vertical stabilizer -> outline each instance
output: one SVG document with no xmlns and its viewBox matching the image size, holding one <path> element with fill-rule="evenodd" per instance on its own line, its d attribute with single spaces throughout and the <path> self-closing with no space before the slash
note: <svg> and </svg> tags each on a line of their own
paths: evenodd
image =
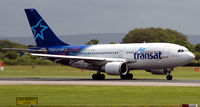
<svg viewBox="0 0 200 107">
<path fill-rule="evenodd" d="M 67 44 L 60 40 L 54 33 L 47 24 L 44 20 L 35 9 L 25 9 L 25 12 L 27 16 L 32 32 L 35 40 L 38 47 L 42 47 L 57 46 L 70 45 L 68 44 Z"/>
</svg>

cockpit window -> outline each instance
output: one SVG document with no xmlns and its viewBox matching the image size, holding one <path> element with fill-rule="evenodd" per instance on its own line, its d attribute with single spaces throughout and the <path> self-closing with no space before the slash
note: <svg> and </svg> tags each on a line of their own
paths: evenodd
<svg viewBox="0 0 200 107">
<path fill-rule="evenodd" d="M 184 50 L 183 49 L 180 49 L 176 52 L 184 52 Z"/>
</svg>

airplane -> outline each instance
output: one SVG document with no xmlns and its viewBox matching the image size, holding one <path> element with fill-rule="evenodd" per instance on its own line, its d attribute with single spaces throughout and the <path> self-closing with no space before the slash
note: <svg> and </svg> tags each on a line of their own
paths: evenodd
<svg viewBox="0 0 200 107">
<path fill-rule="evenodd" d="M 28 55 L 36 56 L 56 62 L 64 65 L 82 69 L 93 70 L 97 71 L 97 73 L 93 74 L 92 77 L 93 80 L 104 80 L 105 76 L 103 73 L 110 75 L 119 75 L 121 79 L 132 79 L 134 75 L 129 72 L 132 70 L 145 70 L 153 74 L 163 75 L 167 75 L 166 78 L 168 80 L 172 80 L 173 78 L 171 74 L 173 68 L 184 65 L 188 63 L 194 59 L 194 54 L 189 51 L 186 47 L 175 44 L 169 43 L 140 43 L 118 44 L 108 44 L 86 45 L 71 45 L 60 40 L 50 28 L 45 21 L 34 8 L 24 9 L 33 34 L 37 47 L 33 47 L 28 49 L 17 49 L 20 53 L 21 57 L 24 53 L 21 51 L 29 51 Z"/>
</svg>

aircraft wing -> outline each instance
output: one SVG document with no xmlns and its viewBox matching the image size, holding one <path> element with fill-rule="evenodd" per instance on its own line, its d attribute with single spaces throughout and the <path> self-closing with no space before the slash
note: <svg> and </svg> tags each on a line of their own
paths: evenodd
<svg viewBox="0 0 200 107">
<path fill-rule="evenodd" d="M 25 51 L 32 52 L 45 53 L 47 51 L 44 49 L 37 50 L 31 49 L 27 49 L 13 48 L 1 48 L 4 50 L 17 51 Z"/>
<path fill-rule="evenodd" d="M 98 61 L 106 63 L 107 62 L 120 62 L 131 63 L 135 63 L 136 61 L 131 59 L 119 58 L 113 58 L 99 57 L 95 57 L 81 56 L 71 56 L 59 55 L 45 54 L 30 53 L 29 53 L 30 55 L 42 57 L 49 58 L 64 59 L 80 60 L 85 60 L 83 61 L 89 62 L 94 61 L 92 62 L 96 61 L 94 62 L 100 62 Z"/>
</svg>

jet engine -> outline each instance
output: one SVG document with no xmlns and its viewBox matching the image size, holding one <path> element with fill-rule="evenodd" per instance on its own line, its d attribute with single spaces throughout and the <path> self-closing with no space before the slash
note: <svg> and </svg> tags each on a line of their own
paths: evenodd
<svg viewBox="0 0 200 107">
<path fill-rule="evenodd" d="M 107 74 L 112 75 L 126 75 L 128 72 L 128 67 L 126 63 L 120 62 L 110 62 L 106 64 L 103 68 L 103 69 Z"/>
<path fill-rule="evenodd" d="M 150 70 L 146 70 L 147 72 L 151 72 L 152 74 L 159 75 L 163 75 L 167 74 L 166 69 L 152 69 Z"/>
</svg>

